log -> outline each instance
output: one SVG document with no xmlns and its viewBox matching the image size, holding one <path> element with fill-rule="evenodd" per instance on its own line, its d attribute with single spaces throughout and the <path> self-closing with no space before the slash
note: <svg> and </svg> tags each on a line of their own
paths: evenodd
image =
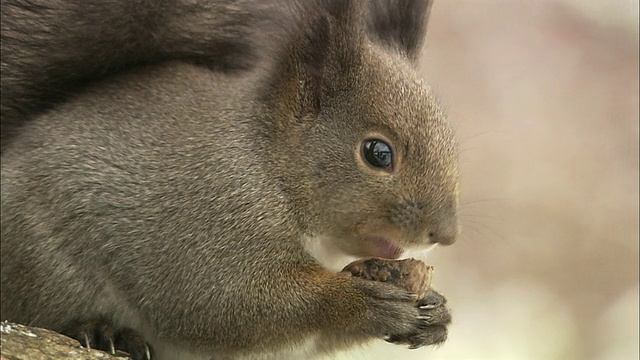
<svg viewBox="0 0 640 360">
<path fill-rule="evenodd" d="M 1 356 L 1 360 L 125 360 L 129 359 L 124 352 L 118 352 L 114 355 L 101 351 L 82 347 L 78 341 L 52 331 L 40 328 L 26 326 L 5 321 L 0 324 L 1 343 L 0 350 Z"/>
</svg>

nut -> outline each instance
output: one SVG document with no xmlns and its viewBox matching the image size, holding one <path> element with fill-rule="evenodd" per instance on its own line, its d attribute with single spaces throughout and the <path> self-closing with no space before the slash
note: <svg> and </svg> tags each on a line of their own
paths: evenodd
<svg viewBox="0 0 640 360">
<path fill-rule="evenodd" d="M 410 259 L 396 260 L 377 258 L 370 258 L 352 262 L 343 269 L 343 272 L 348 272 L 352 275 L 368 280 L 391 283 L 399 286 L 412 293 L 417 295 L 419 299 L 423 299 L 430 286 L 433 275 L 434 267 L 427 265 L 422 261 L 411 258 Z"/>
</svg>

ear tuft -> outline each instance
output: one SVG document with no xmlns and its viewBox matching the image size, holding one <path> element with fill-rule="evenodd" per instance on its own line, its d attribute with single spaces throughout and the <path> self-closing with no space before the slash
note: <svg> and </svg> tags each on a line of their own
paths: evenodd
<svg viewBox="0 0 640 360">
<path fill-rule="evenodd" d="M 367 9 L 367 30 L 374 40 L 376 39 L 386 46 L 399 50 L 407 55 L 410 60 L 417 61 L 426 33 L 427 24 L 433 2 L 433 0 L 372 0 Z"/>
<path fill-rule="evenodd" d="M 301 3 L 294 11 L 299 17 L 295 27 L 288 30 L 288 38 L 282 52 L 275 55 L 277 64 L 271 86 L 275 93 L 286 97 L 284 101 L 296 100 L 297 116 L 301 113 L 315 113 L 319 112 L 327 87 L 339 82 L 346 70 L 357 65 L 364 35 L 364 2 L 360 0 L 308 0 L 303 7 Z M 293 109 L 294 105 L 286 108 Z"/>
</svg>

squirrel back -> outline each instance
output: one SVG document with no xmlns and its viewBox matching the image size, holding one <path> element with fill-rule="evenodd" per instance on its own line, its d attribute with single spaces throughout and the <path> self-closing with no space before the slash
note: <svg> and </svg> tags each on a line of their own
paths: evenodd
<svg viewBox="0 0 640 360">
<path fill-rule="evenodd" d="M 443 298 L 434 292 L 419 303 L 403 289 L 337 274 L 323 255 L 400 258 L 409 250 L 454 242 L 457 234 L 457 158 L 455 138 L 435 98 L 416 72 L 410 55 L 415 53 L 416 41 L 392 43 L 414 45 L 409 49 L 367 35 L 366 10 L 359 1 L 328 1 L 316 12 L 311 8 L 303 26 L 277 49 L 267 65 L 239 72 L 217 72 L 205 66 L 180 61 L 135 68 L 92 85 L 50 111 L 28 122 L 2 152 L 2 318 L 61 331 L 69 324 L 104 316 L 118 328 L 128 327 L 144 335 L 159 359 L 181 358 L 189 353 L 197 358 L 285 358 L 330 352 L 377 338 L 417 347 L 444 342 L 450 320 Z"/>
<path fill-rule="evenodd" d="M 247 0 L 188 1 L 184 0 L 118 0 L 106 1 L 64 0 L 3 0 L 1 14 L 1 49 L 0 68 L 2 75 L 0 82 L 0 132 L 2 149 L 27 121 L 61 103 L 90 84 L 138 66 L 177 60 L 203 65 L 221 72 L 235 72 L 252 68 L 274 47 L 274 43 L 296 27 L 291 25 L 301 20 L 313 6 L 291 0 L 269 1 Z M 401 47 L 415 60 L 422 41 L 432 1 L 393 1 L 378 0 L 367 3 L 368 32 L 389 46 Z"/>
<path fill-rule="evenodd" d="M 252 67 L 259 57 L 261 30 L 276 29 L 273 22 L 278 16 L 274 2 L 236 0 L 231 1 L 141 0 L 86 1 L 82 0 L 2 0 L 1 115 L 2 149 L 29 119 L 54 107 L 89 85 L 137 66 L 160 63 L 165 61 L 178 60 L 201 64 L 220 71 L 240 71 Z"/>
</svg>

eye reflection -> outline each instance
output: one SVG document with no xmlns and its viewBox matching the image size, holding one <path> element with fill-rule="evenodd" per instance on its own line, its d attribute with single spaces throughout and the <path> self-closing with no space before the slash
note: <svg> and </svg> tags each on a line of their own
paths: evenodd
<svg viewBox="0 0 640 360">
<path fill-rule="evenodd" d="M 364 141 L 363 146 L 363 155 L 365 160 L 373 167 L 387 170 L 388 171 L 392 168 L 393 160 L 393 156 L 392 151 L 390 147 L 386 142 L 379 139 L 369 139 Z"/>
</svg>

